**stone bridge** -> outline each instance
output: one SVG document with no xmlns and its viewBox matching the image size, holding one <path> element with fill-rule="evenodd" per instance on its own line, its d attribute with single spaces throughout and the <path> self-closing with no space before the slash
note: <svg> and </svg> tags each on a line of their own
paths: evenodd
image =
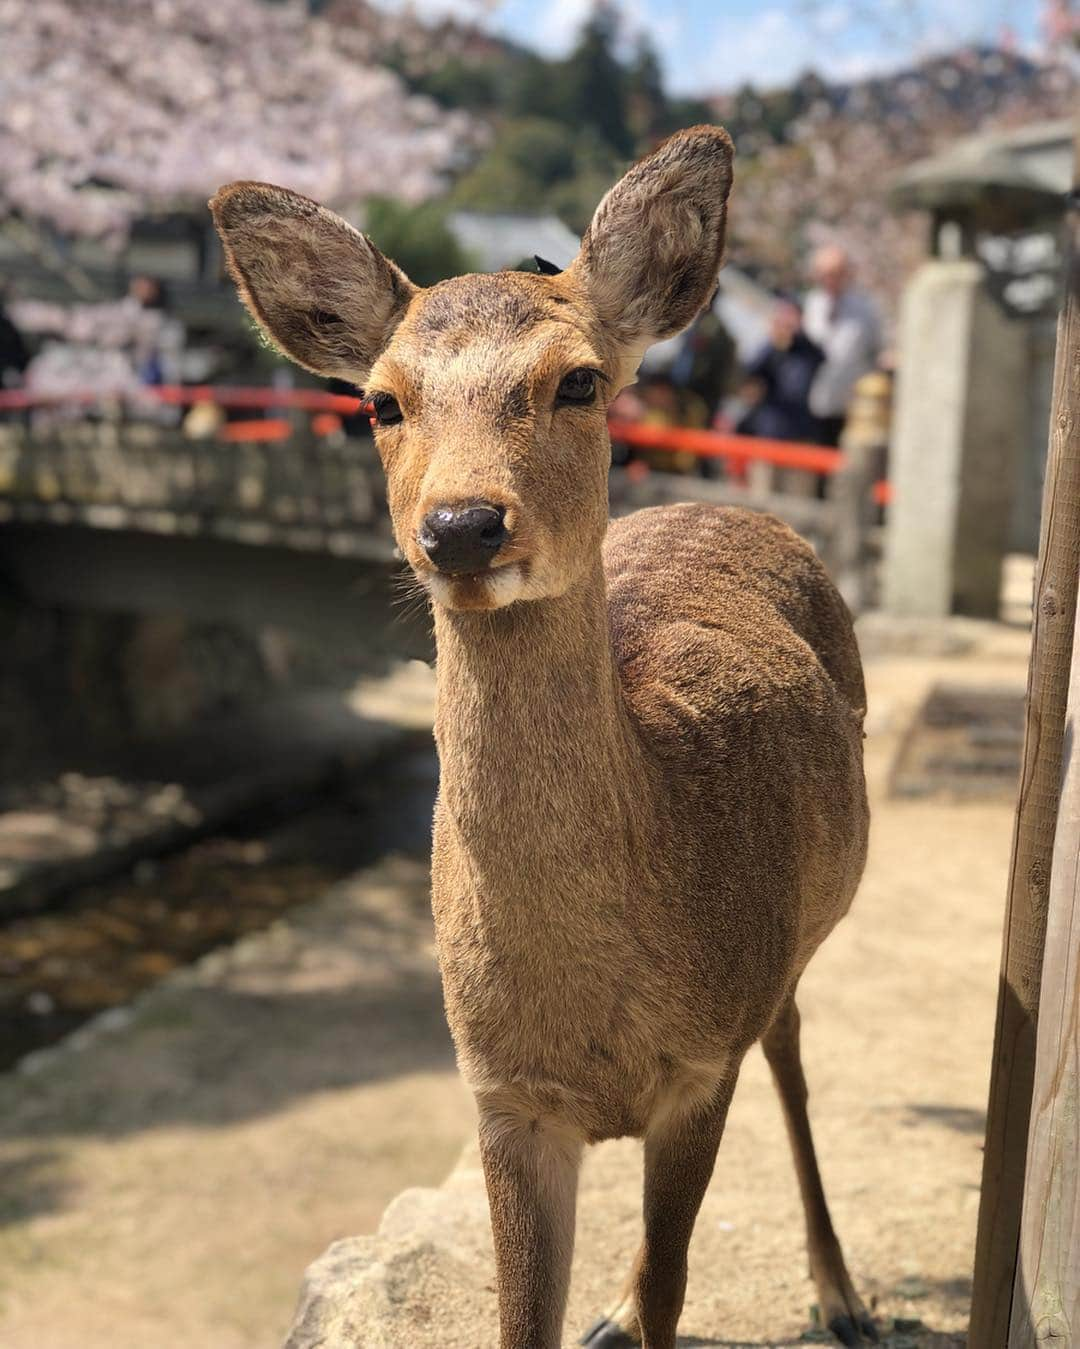
<svg viewBox="0 0 1080 1349">
<path fill-rule="evenodd" d="M 372 441 L 317 423 L 247 423 L 248 439 L 191 439 L 177 426 L 97 415 L 74 421 L 0 419 L 0 627 L 5 633 L 5 662 L 0 668 L 0 775 L 42 755 L 52 742 L 84 743 L 97 727 L 103 740 L 140 726 L 180 727 L 207 713 L 251 704 L 281 689 L 348 688 L 362 672 L 376 673 L 400 658 L 431 659 L 430 613 L 414 586 L 403 585 L 389 526 L 382 473 Z M 642 476 L 617 468 L 610 477 L 613 513 L 673 500 L 734 501 L 778 512 L 813 541 L 843 580 L 841 546 L 859 534 L 841 527 L 856 516 L 867 486 L 836 472 L 831 482 L 842 490 L 824 501 L 758 485 L 656 472 Z M 244 424 L 228 423 L 221 432 L 244 435 Z"/>
<path fill-rule="evenodd" d="M 386 626 L 387 574 L 396 566 L 380 469 L 371 439 L 313 434 L 303 426 L 285 439 L 231 442 L 187 438 L 181 430 L 148 422 L 88 418 L 44 427 L 11 419 L 0 424 L 0 571 L 39 604 L 136 612 L 171 612 L 258 629 L 270 624 L 299 629 L 323 640 L 357 627 Z"/>
<path fill-rule="evenodd" d="M 389 603 L 388 577 L 398 567 L 389 525 L 382 472 L 370 436 L 348 436 L 340 429 L 317 435 L 306 417 L 291 413 L 292 431 L 277 439 L 190 438 L 176 425 L 106 415 L 100 410 L 80 420 L 29 421 L 14 415 L 0 425 L 0 572 L 36 603 L 88 609 L 180 613 L 202 620 L 235 622 L 256 630 L 273 624 L 338 644 L 347 632 L 371 641 L 387 638 L 415 653 L 429 649 L 425 622 L 408 636 Z M 825 500 L 759 486 L 664 473 L 639 477 L 614 469 L 611 484 L 613 514 L 673 499 L 738 502 L 777 512 L 810 538 L 834 567 L 843 537 L 843 490 Z M 844 473 L 832 478 L 834 487 L 845 487 Z M 289 432 L 279 421 L 266 427 Z M 262 423 L 246 424 L 254 436 Z"/>
<path fill-rule="evenodd" d="M 186 437 L 181 431 L 149 422 L 85 419 L 38 431 L 16 422 L 0 423 L 0 521 L 84 527 L 194 538 L 198 537 L 383 561 L 392 555 L 381 472 L 371 439 L 336 434 L 317 436 L 302 427 L 286 438 L 234 442 Z"/>
</svg>

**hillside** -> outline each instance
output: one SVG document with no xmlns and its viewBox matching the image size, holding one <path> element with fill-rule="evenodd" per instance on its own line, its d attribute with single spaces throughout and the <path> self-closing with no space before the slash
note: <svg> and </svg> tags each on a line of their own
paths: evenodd
<svg viewBox="0 0 1080 1349">
<path fill-rule="evenodd" d="M 993 49 L 965 49 L 876 79 L 832 86 L 808 76 L 791 89 L 763 94 L 748 89 L 714 103 L 716 115 L 731 128 L 741 154 L 732 258 L 782 285 L 796 283 L 807 251 L 826 239 L 839 239 L 851 249 L 866 282 L 889 304 L 896 299 L 903 278 L 926 250 L 926 226 L 922 218 L 896 215 L 886 203 L 888 188 L 902 167 L 978 130 L 1020 125 L 1068 113 L 1076 87 L 1068 68 Z"/>
<path fill-rule="evenodd" d="M 963 48 L 872 79 L 832 83 L 810 73 L 785 88 L 745 86 L 729 96 L 676 100 L 667 94 L 658 57 L 646 39 L 628 46 L 616 8 L 601 3 L 584 26 L 574 49 L 564 60 L 550 60 L 460 23 L 445 21 L 433 28 L 400 19 L 401 30 L 379 50 L 411 87 L 449 110 L 467 110 L 492 126 L 492 140 L 457 177 L 450 195 L 456 204 L 483 209 L 552 210 L 578 231 L 584 228 L 597 200 L 627 161 L 679 126 L 718 119 L 733 133 L 739 156 L 732 216 L 731 258 L 766 283 L 791 288 L 804 281 L 807 256 L 816 244 L 829 238 L 843 241 L 856 257 L 863 279 L 891 309 L 904 277 L 926 250 L 926 221 L 894 214 L 887 202 L 888 189 L 901 168 L 962 136 L 991 127 L 1013 126 L 1066 114 L 1076 87 L 1066 53 L 1038 58 L 998 48 Z M 367 0 L 332 0 L 325 13 L 341 33 L 368 33 L 374 20 Z"/>
<path fill-rule="evenodd" d="M 895 216 L 885 203 L 888 186 L 901 167 L 974 130 L 1062 115 L 1074 91 L 1068 64 L 995 49 L 964 49 L 876 79 L 835 84 L 808 73 L 786 89 L 746 87 L 724 97 L 687 99 L 668 96 L 657 55 L 646 39 L 627 43 L 616 8 L 598 4 L 566 59 L 551 60 L 459 21 L 422 22 L 413 11 L 389 12 L 367 1 L 151 0 L 133 7 L 127 0 L 0 0 L 6 60 L 0 87 L 0 211 L 59 232 L 121 239 L 134 217 L 147 211 L 196 211 L 219 183 L 241 176 L 281 182 L 355 214 L 374 197 L 429 204 L 415 220 L 393 205 L 374 203 L 370 219 L 386 222 L 379 240 L 423 256 L 429 277 L 459 264 L 438 218 L 443 207 L 554 212 L 578 232 L 625 163 L 677 127 L 708 119 L 726 123 L 739 149 L 730 256 L 766 283 L 791 287 L 802 281 L 808 251 L 826 237 L 849 245 L 867 283 L 889 302 L 925 244 L 923 223 Z"/>
</svg>

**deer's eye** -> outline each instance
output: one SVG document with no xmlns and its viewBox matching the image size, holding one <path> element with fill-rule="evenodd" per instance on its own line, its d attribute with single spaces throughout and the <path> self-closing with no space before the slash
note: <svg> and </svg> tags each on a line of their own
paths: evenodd
<svg viewBox="0 0 1080 1349">
<path fill-rule="evenodd" d="M 556 397 L 556 403 L 577 404 L 588 404 L 594 400 L 596 389 L 596 372 L 587 368 L 579 368 L 572 371 L 564 377 L 559 386 Z"/>
<path fill-rule="evenodd" d="M 399 423 L 404 419 L 399 403 L 392 395 L 384 393 L 377 393 L 372 395 L 370 400 L 377 424 L 381 426 L 387 426 Z"/>
</svg>

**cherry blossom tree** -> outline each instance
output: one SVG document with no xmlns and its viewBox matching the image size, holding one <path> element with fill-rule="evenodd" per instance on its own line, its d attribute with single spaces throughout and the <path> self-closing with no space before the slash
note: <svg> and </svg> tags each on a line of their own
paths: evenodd
<svg viewBox="0 0 1080 1349">
<path fill-rule="evenodd" d="M 0 218 L 14 213 L 31 222 L 48 222 L 62 234 L 123 238 L 136 214 L 149 210 L 189 208 L 223 182 L 242 177 L 274 181 L 342 206 L 376 193 L 415 202 L 435 193 L 478 133 L 471 118 L 409 94 L 399 77 L 380 63 L 378 11 L 362 32 L 353 27 L 341 49 L 338 29 L 294 0 L 278 5 L 246 0 L 0 0 L 4 58 L 0 79 Z"/>
</svg>

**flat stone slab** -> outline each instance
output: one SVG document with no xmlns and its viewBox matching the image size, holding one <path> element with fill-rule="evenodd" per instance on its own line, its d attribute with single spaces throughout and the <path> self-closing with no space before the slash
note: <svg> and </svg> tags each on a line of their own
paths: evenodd
<svg viewBox="0 0 1080 1349">
<path fill-rule="evenodd" d="M 996 795 L 1011 802 L 1015 797 L 1019 783 L 1024 736 L 1025 690 L 1021 682 L 1011 687 L 991 688 L 951 682 L 935 685 L 912 722 L 898 754 L 890 782 L 896 795 L 917 796 L 941 795 L 958 798 Z"/>
</svg>

